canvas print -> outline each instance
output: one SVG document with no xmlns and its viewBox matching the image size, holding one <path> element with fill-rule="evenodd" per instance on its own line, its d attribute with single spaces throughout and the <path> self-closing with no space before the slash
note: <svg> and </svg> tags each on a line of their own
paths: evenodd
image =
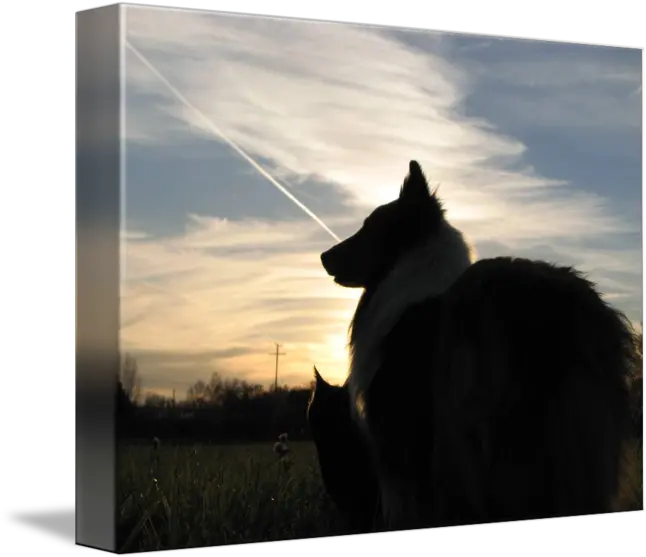
<svg viewBox="0 0 646 557">
<path fill-rule="evenodd" d="M 123 553 L 487 523 L 642 510 L 642 50 L 396 28 L 123 5 L 78 14 L 77 224 L 79 259 L 77 542 Z"/>
</svg>

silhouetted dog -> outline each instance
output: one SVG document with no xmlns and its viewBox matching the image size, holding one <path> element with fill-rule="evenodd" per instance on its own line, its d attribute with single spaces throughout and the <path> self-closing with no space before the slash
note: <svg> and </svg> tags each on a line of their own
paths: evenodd
<svg viewBox="0 0 646 557">
<path fill-rule="evenodd" d="M 373 474 L 369 455 L 363 439 L 350 415 L 350 400 L 348 394 L 347 385 L 333 386 L 327 383 L 315 367 L 315 387 L 308 406 L 307 416 L 311 431 L 317 450 L 321 474 L 326 490 L 351 527 L 361 532 L 372 531 L 375 525 L 378 489 L 376 479 Z"/>
<path fill-rule="evenodd" d="M 420 165 L 413 160 L 396 200 L 375 209 L 358 232 L 321 255 L 323 266 L 339 285 L 364 289 L 351 324 L 351 366 L 347 384 L 350 417 L 367 448 L 368 458 L 358 458 L 362 468 L 348 471 L 344 484 L 335 484 L 338 499 L 375 474 L 384 528 L 407 528 L 609 512 L 617 488 L 620 450 L 628 419 L 628 401 L 625 377 L 634 357 L 631 328 L 625 317 L 604 302 L 589 282 L 573 269 L 525 259 L 495 258 L 472 263 L 470 249 L 460 233 L 447 222 L 441 202 L 429 189 Z M 333 444 L 317 440 L 322 469 L 335 460 Z M 331 428 L 349 431 L 347 415 L 339 413 L 338 422 L 326 417 Z"/>
</svg>

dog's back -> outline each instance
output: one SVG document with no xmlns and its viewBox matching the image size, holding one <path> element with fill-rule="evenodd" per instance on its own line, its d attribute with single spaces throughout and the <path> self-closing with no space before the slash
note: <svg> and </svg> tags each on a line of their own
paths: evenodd
<svg viewBox="0 0 646 557">
<path fill-rule="evenodd" d="M 620 450 L 628 418 L 628 398 L 625 380 L 634 353 L 630 328 L 625 319 L 602 301 L 591 284 L 570 269 L 520 259 L 500 258 L 478 261 L 442 296 L 409 308 L 382 344 L 383 361 L 365 398 L 369 434 L 377 450 L 385 517 L 391 527 L 402 527 L 494 521 L 609 512 L 618 481 Z"/>
<path fill-rule="evenodd" d="M 381 510 L 386 527 L 400 528 L 592 513 L 609 511 L 617 483 L 621 445 L 628 416 L 627 376 L 635 354 L 631 328 L 623 316 L 605 304 L 591 284 L 572 269 L 520 259 L 498 258 L 473 263 L 471 251 L 463 235 L 446 220 L 442 202 L 430 188 L 419 163 L 412 161 L 396 199 L 373 210 L 356 233 L 320 255 L 324 268 L 339 286 L 364 289 L 351 325 L 349 392 L 353 418 L 369 448 L 370 461 L 378 478 Z"/>
</svg>

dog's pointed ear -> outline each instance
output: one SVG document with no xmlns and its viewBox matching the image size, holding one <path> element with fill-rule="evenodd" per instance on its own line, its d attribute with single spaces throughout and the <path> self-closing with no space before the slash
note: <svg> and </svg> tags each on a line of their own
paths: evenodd
<svg viewBox="0 0 646 557">
<path fill-rule="evenodd" d="M 317 366 L 314 366 L 315 388 L 315 390 L 320 391 L 318 390 L 323 390 L 330 387 L 330 386 L 323 378 L 320 374 L 316 367 Z"/>
<path fill-rule="evenodd" d="M 400 191 L 400 199 L 413 200 L 421 200 L 429 198 L 431 194 L 429 188 L 426 178 L 422 169 L 418 162 L 412 159 L 409 164 L 409 171 L 404 181 Z"/>
</svg>

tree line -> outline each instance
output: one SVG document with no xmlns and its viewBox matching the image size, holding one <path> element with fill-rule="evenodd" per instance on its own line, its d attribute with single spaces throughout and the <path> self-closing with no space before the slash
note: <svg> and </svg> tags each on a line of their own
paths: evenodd
<svg viewBox="0 0 646 557">
<path fill-rule="evenodd" d="M 136 359 L 126 354 L 118 379 L 117 394 L 117 434 L 119 438 L 132 440 L 171 439 L 175 442 L 202 442 L 211 443 L 273 441 L 279 434 L 285 432 L 294 440 L 311 439 L 306 418 L 306 410 L 313 385 L 292 387 L 284 386 L 268 389 L 259 384 L 254 384 L 239 378 L 225 378 L 215 371 L 207 381 L 199 380 L 188 388 L 185 399 L 181 400 L 155 393 L 143 394 Z"/>
<path fill-rule="evenodd" d="M 279 434 L 285 432 L 294 440 L 311 439 L 306 417 L 306 411 L 313 385 L 292 387 L 284 386 L 267 389 L 259 384 L 253 384 L 238 378 L 224 378 L 216 372 L 206 381 L 200 379 L 188 388 L 185 399 L 180 401 L 154 393 L 143 395 L 136 359 L 126 353 L 118 378 L 116 411 L 117 417 L 117 436 L 122 439 L 171 439 L 175 442 L 203 442 L 210 443 L 273 441 Z M 643 435 L 643 365 L 642 352 L 643 334 L 640 330 L 635 337 L 638 357 L 631 374 L 627 379 L 630 388 L 631 424 L 633 436 L 641 440 Z"/>
</svg>

